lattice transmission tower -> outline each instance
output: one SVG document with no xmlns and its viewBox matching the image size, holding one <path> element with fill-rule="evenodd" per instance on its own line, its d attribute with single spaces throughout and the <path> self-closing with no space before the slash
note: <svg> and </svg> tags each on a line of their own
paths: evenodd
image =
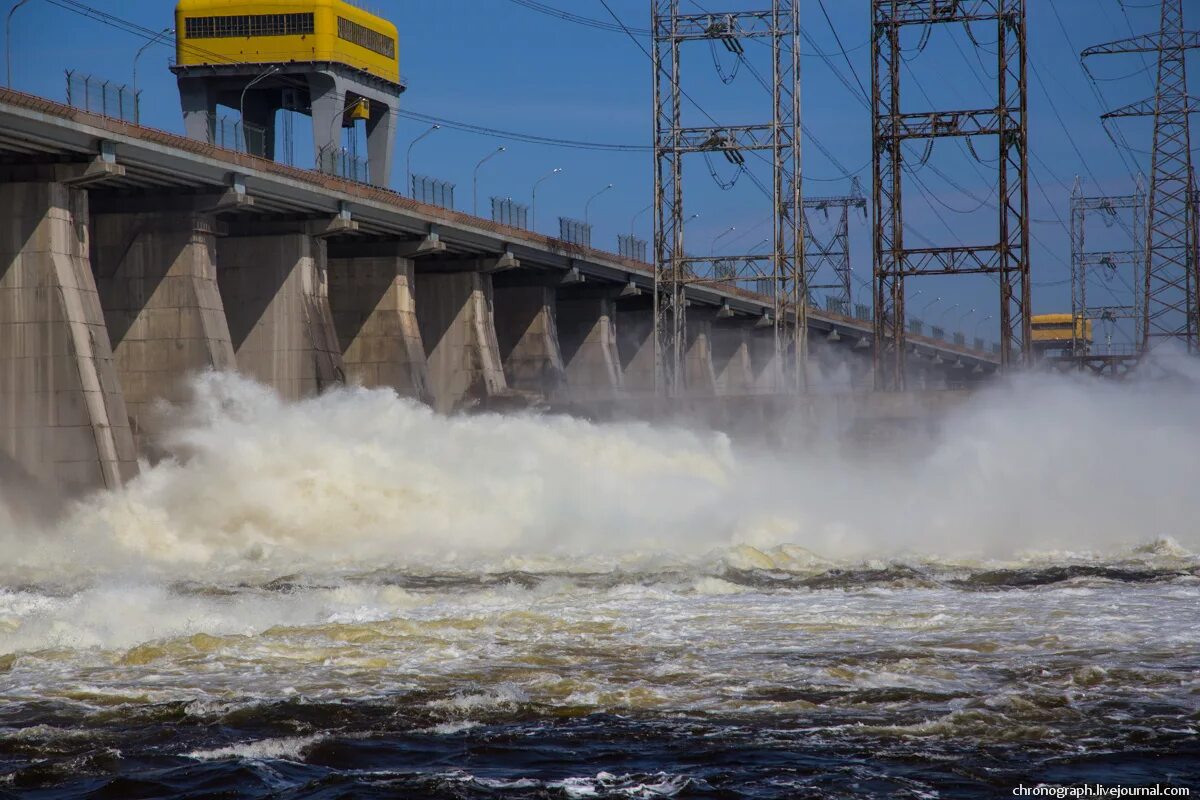
<svg viewBox="0 0 1200 800">
<path fill-rule="evenodd" d="M 1110 325 L 1122 322 L 1132 327 L 1132 342 L 1141 343 L 1144 304 L 1143 291 L 1146 257 L 1145 239 L 1146 193 L 1140 179 L 1135 194 L 1084 196 L 1078 178 L 1073 189 L 1070 204 L 1072 310 L 1074 317 Z M 1107 227 L 1119 227 L 1123 235 L 1121 247 L 1095 247 L 1087 235 L 1089 218 L 1099 217 Z M 1072 356 L 1084 356 L 1090 353 L 1090 343 L 1078 338 L 1073 342 Z M 1095 291 L 1089 292 L 1091 287 L 1104 287 L 1110 303 L 1097 303 Z"/>
<path fill-rule="evenodd" d="M 852 269 L 849 232 L 851 209 L 859 210 L 866 217 L 867 202 L 858 179 L 853 177 L 849 195 L 803 198 L 805 248 L 804 252 L 810 305 L 815 292 L 825 289 L 831 310 L 850 315 L 853 297 L 852 286 Z M 826 239 L 818 239 L 810 222 L 810 212 L 821 212 L 827 220 L 831 209 L 836 215 L 833 233 Z"/>
<path fill-rule="evenodd" d="M 800 193 L 799 0 L 772 0 L 770 10 L 738 11 L 719 13 L 680 13 L 681 0 L 653 0 L 653 78 L 655 113 L 655 334 L 658 387 L 661 393 L 676 395 L 684 390 L 687 340 L 685 290 L 688 285 L 726 285 L 749 291 L 765 291 L 785 383 L 794 387 L 802 383 L 807 352 L 803 244 L 800 234 Z M 684 240 L 685 204 L 683 164 L 686 155 L 717 154 L 739 169 L 748 169 L 748 161 L 765 161 L 771 169 L 771 187 L 763 187 L 773 226 L 770 251 L 732 256 L 701 256 L 687 253 Z M 723 125 L 694 104 L 682 82 L 681 49 L 688 42 L 718 43 L 744 60 L 744 41 L 764 41 L 770 49 L 771 75 L 763 80 L 770 88 L 771 107 L 764 110 L 762 124 Z M 684 124 L 686 101 L 688 116 L 704 123 L 699 125 Z"/>
<path fill-rule="evenodd" d="M 1187 94 L 1186 51 L 1200 47 L 1200 32 L 1184 30 L 1184 0 L 1161 0 L 1159 31 L 1091 47 L 1083 52 L 1082 57 L 1107 54 L 1157 53 L 1156 96 L 1108 112 L 1102 118 L 1153 117 L 1154 126 L 1147 225 L 1142 334 L 1142 349 L 1147 352 L 1163 341 L 1178 341 L 1191 353 L 1200 352 L 1200 305 L 1197 298 L 1197 287 L 1200 282 L 1200 260 L 1197 256 L 1197 225 L 1196 192 L 1191 157 L 1189 115 L 1200 110 L 1200 100 Z"/>
<path fill-rule="evenodd" d="M 1028 196 L 1026 0 L 872 0 L 874 156 L 873 186 L 876 389 L 903 390 L 905 386 L 905 279 L 910 276 L 985 274 L 998 276 L 999 294 L 1000 358 L 1002 367 L 1029 362 L 1031 353 L 1029 320 L 1030 288 Z M 998 240 L 984 244 L 913 248 L 906 245 L 903 194 L 904 163 L 902 145 L 907 142 L 943 139 L 950 137 L 992 137 L 997 144 Z M 901 48 L 901 32 L 907 27 L 990 22 L 996 24 L 996 104 L 980 109 L 901 111 L 901 74 L 906 61 Z"/>
</svg>

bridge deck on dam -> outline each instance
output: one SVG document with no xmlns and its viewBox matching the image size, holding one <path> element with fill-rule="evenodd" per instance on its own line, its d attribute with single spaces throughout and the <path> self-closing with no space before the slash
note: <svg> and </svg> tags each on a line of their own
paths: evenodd
<svg viewBox="0 0 1200 800">
<path fill-rule="evenodd" d="M 118 485 L 136 470 L 135 453 L 153 446 L 155 402 L 180 398 L 185 375 L 200 369 L 237 369 L 295 399 L 344 382 L 386 387 L 449 411 L 483 401 L 618 402 L 655 392 L 651 265 L 409 199 L 394 192 L 276 163 L 8 90 L 0 92 L 0 381 L 0 452 L 36 478 L 72 486 Z M 687 395 L 695 398 L 769 395 L 782 389 L 767 298 L 729 286 L 691 285 L 688 296 Z M 812 373 L 844 390 L 866 390 L 870 382 L 871 322 L 814 309 L 809 316 Z M 914 369 L 928 388 L 969 385 L 996 371 L 993 355 L 913 335 Z"/>
</svg>

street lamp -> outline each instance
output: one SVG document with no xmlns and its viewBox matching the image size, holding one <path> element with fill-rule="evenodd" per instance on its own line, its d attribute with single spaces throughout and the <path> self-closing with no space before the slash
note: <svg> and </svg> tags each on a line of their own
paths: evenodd
<svg viewBox="0 0 1200 800">
<path fill-rule="evenodd" d="M 969 318 L 976 313 L 977 309 L 976 308 L 972 308 L 960 316 L 955 328 L 961 328 L 965 322 Z"/>
<path fill-rule="evenodd" d="M 554 168 L 548 173 L 537 180 L 533 185 L 531 195 L 531 228 L 536 230 L 536 194 L 538 186 L 544 181 L 562 172 L 563 168 Z"/>
<path fill-rule="evenodd" d="M 6 20 L 5 32 L 6 40 L 6 84 L 8 88 L 12 88 L 11 41 L 11 21 L 14 13 L 22 6 L 26 4 L 30 0 L 18 0 L 9 11 Z"/>
<path fill-rule="evenodd" d="M 937 318 L 938 322 L 938 327 L 942 327 L 941 322 L 945 319 L 948 314 L 956 308 L 960 307 L 961 303 L 955 303 L 941 311 Z"/>
<path fill-rule="evenodd" d="M 987 322 L 993 319 L 993 315 L 987 315 L 976 323 L 973 333 L 973 336 L 977 337 L 979 332 L 980 327 Z"/>
<path fill-rule="evenodd" d="M 490 153 L 478 162 L 473 173 L 473 214 L 478 217 L 478 173 L 481 166 L 490 159 L 501 153 L 506 151 L 506 146 L 499 146 L 496 150 Z"/>
<path fill-rule="evenodd" d="M 428 129 L 413 140 L 409 145 L 406 152 L 406 184 L 410 196 L 415 197 L 415 193 L 412 188 L 412 183 L 411 156 L 413 148 L 417 142 L 441 128 L 440 124 L 434 124 Z"/>
<path fill-rule="evenodd" d="M 174 28 L 170 27 L 166 27 L 138 49 L 133 61 L 132 82 L 132 89 L 135 106 L 135 123 L 140 125 L 140 104 L 137 87 L 137 73 L 138 61 L 145 50 L 150 46 L 156 43 L 165 35 L 174 33 Z"/>
<path fill-rule="evenodd" d="M 281 67 L 277 65 L 271 67 L 248 82 L 242 91 L 239 100 L 239 111 L 241 118 L 243 137 L 246 138 L 246 129 L 244 107 L 244 101 L 245 95 L 248 89 L 276 72 L 280 71 Z"/>
<path fill-rule="evenodd" d="M 714 255 L 717 242 L 727 235 L 735 231 L 736 231 L 736 226 L 732 226 L 727 229 L 715 237 L 712 242 L 710 248 L 710 256 Z"/>
<path fill-rule="evenodd" d="M 590 197 L 585 203 L 585 208 L 584 221 L 585 225 L 589 225 L 590 213 L 590 205 L 596 198 L 610 190 L 614 187 L 614 184 L 610 183 Z"/>
<path fill-rule="evenodd" d="M 635 235 L 636 221 L 643 214 L 651 210 L 655 204 L 651 204 L 639 211 L 631 218 L 630 229 L 630 235 L 632 239 Z"/>
<path fill-rule="evenodd" d="M 940 302 L 943 299 L 940 297 L 935 297 L 932 301 L 922 308 L 921 312 L 918 312 L 920 316 L 924 316 L 925 312 L 934 305 Z"/>
</svg>

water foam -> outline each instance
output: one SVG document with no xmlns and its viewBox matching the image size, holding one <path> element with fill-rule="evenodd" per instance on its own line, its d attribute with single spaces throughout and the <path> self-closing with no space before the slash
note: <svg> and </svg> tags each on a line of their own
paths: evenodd
<svg viewBox="0 0 1200 800">
<path fill-rule="evenodd" d="M 443 417 L 383 390 L 346 389 L 289 405 L 265 388 L 226 373 L 197 376 L 190 403 L 166 411 L 174 426 L 161 444 L 172 457 L 144 470 L 125 490 L 90 496 L 53 529 L 32 531 L 0 516 L 0 548 L 8 573 L 24 581 L 39 570 L 59 581 L 74 573 L 223 575 L 229 570 L 346 569 L 385 565 L 432 569 L 612 569 L 667 553 L 663 565 L 721 550 L 733 565 L 752 569 L 822 569 L 834 559 L 899 556 L 1012 557 L 1026 551 L 1105 551 L 1158 539 L 1148 556 L 1168 558 L 1200 550 L 1200 498 L 1193 491 L 1200 473 L 1200 426 L 1195 424 L 1196 396 L 1188 387 L 1117 386 L 1087 379 L 1026 376 L 981 392 L 948 419 L 922 452 L 852 454 L 829 448 L 784 454 L 742 451 L 723 435 L 647 424 L 598 424 L 570 418 L 529 414 Z"/>
</svg>

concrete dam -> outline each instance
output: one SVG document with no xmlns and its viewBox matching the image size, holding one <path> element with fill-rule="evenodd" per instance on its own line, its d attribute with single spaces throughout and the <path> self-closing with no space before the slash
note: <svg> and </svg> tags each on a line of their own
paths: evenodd
<svg viewBox="0 0 1200 800">
<path fill-rule="evenodd" d="M 137 454 L 153 436 L 155 401 L 181 399 L 187 375 L 202 370 L 238 370 L 292 400 L 344 384 L 386 387 L 447 412 L 485 404 L 573 403 L 652 398 L 657 388 L 653 321 L 653 268 L 648 264 L 413 200 L 389 190 L 285 165 L 5 89 L 0 95 L 0 387 L 0 455 L 38 482 L 72 491 L 119 486 L 136 472 Z M 732 285 L 688 288 L 687 399 L 709 398 L 729 404 L 785 391 L 769 303 Z M 807 316 L 813 373 L 848 363 L 853 390 L 869 389 L 872 339 L 871 321 L 814 309 Z M 910 337 L 912 384 L 933 389 L 968 385 L 996 372 L 996 356 L 916 334 Z"/>
</svg>

